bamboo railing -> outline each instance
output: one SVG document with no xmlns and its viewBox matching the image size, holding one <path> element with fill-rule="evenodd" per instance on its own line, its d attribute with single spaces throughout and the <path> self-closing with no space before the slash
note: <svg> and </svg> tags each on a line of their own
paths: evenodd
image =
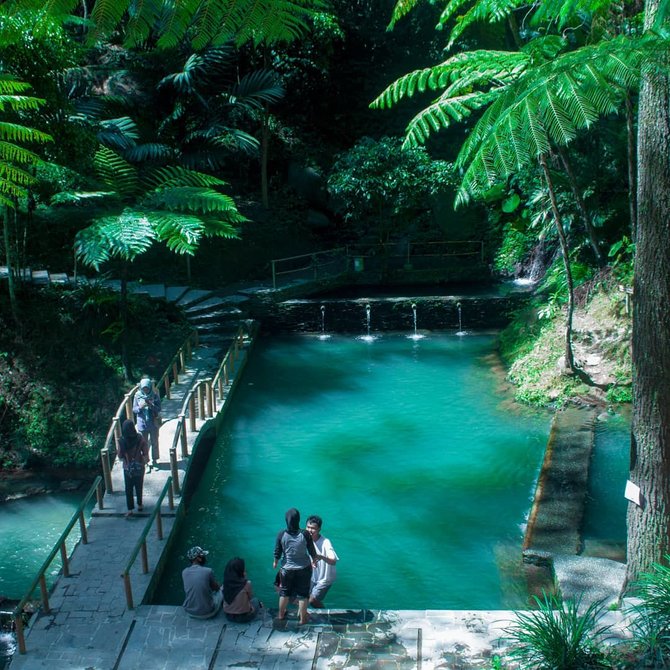
<svg viewBox="0 0 670 670">
<path fill-rule="evenodd" d="M 174 500 L 172 492 L 171 477 L 168 477 L 162 490 L 139 538 L 132 552 L 124 570 L 121 574 L 123 580 L 128 609 L 134 609 L 132 589 L 132 585 L 130 577 L 130 572 L 137 557 L 141 551 L 142 567 L 143 574 L 149 573 L 149 566 L 147 546 L 147 538 L 155 519 L 158 540 L 163 540 L 163 531 L 161 511 L 161 505 L 166 495 L 168 496 L 168 504 L 170 510 L 174 510 Z"/>
<path fill-rule="evenodd" d="M 88 544 L 88 537 L 84 509 L 94 494 L 96 494 L 99 508 L 103 510 L 103 503 L 102 476 L 97 476 L 86 495 L 75 512 L 38 572 L 30 587 L 13 611 L 13 618 L 19 652 L 24 655 L 26 651 L 23 616 L 24 609 L 39 584 L 41 595 L 41 605 L 44 612 L 49 614 L 50 608 L 45 573 L 58 553 L 60 553 L 62 562 L 62 573 L 65 577 L 69 577 L 69 558 L 67 552 L 66 542 L 73 527 L 79 521 L 81 540 L 84 544 Z"/>
<path fill-rule="evenodd" d="M 134 385 L 125 395 L 112 419 L 111 424 L 106 436 L 105 441 L 100 453 L 102 468 L 106 491 L 110 493 L 114 491 L 112 482 L 111 471 L 121 434 L 121 426 L 124 419 L 133 419 L 133 399 L 139 385 Z M 163 392 L 163 397 L 170 399 L 170 390 L 173 384 L 179 384 L 179 376 L 191 359 L 193 348 L 198 345 L 198 330 L 193 330 L 185 340 L 169 363 L 165 371 L 156 385 L 159 393 Z"/>
</svg>

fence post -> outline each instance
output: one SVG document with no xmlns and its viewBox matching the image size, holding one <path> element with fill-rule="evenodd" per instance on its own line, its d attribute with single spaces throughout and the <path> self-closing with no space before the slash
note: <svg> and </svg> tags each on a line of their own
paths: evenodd
<svg viewBox="0 0 670 670">
<path fill-rule="evenodd" d="M 132 587 L 130 581 L 130 577 L 128 573 L 124 573 L 122 576 L 124 580 L 124 586 L 126 597 L 127 606 L 130 610 L 134 609 L 133 599 L 132 592 Z"/>
<path fill-rule="evenodd" d="M 111 471 L 109 463 L 108 452 L 110 450 L 106 447 L 101 450 L 101 463 L 103 471 L 103 475 L 106 489 L 109 493 L 113 493 L 113 488 L 111 476 Z"/>
<path fill-rule="evenodd" d="M 40 589 L 41 595 L 42 607 L 45 613 L 50 613 L 50 606 L 48 596 L 48 591 L 47 587 L 46 578 L 43 573 L 40 577 Z"/>
<path fill-rule="evenodd" d="M 198 405 L 198 410 L 199 414 L 198 415 L 201 420 L 205 420 L 205 407 L 204 398 L 203 381 L 197 385 Z"/>
<path fill-rule="evenodd" d="M 180 413 L 178 419 L 177 428 L 180 432 L 181 452 L 183 458 L 188 458 L 188 449 L 187 432 L 185 417 L 184 413 Z"/>
<path fill-rule="evenodd" d="M 175 384 L 179 384 L 179 374 L 177 366 L 176 361 L 172 364 L 173 375 L 174 381 Z"/>
<path fill-rule="evenodd" d="M 170 400 L 170 386 L 169 377 L 167 374 L 164 379 L 165 398 Z"/>
<path fill-rule="evenodd" d="M 103 484 L 101 480 L 96 488 L 96 497 L 99 510 L 104 509 L 104 499 Z"/>
<path fill-rule="evenodd" d="M 87 544 L 88 542 L 86 525 L 83 510 L 79 512 L 79 520 L 81 539 L 83 544 Z"/>
<path fill-rule="evenodd" d="M 141 546 L 142 568 L 143 574 L 147 574 L 149 571 L 147 545 L 146 538 Z"/>
<path fill-rule="evenodd" d="M 193 392 L 190 393 L 188 407 L 189 405 L 189 424 L 191 432 L 195 432 L 196 428 L 196 417 L 195 398 Z"/>
<path fill-rule="evenodd" d="M 130 420 L 134 419 L 133 418 L 133 413 L 132 398 L 130 394 L 126 394 L 125 406 L 126 414 L 126 418 Z"/>
<path fill-rule="evenodd" d="M 176 450 L 173 446 L 170 449 L 170 464 L 172 480 L 172 490 L 176 496 L 180 494 L 179 474 L 178 471 L 176 454 Z"/>
<path fill-rule="evenodd" d="M 25 654 L 26 650 L 22 612 L 18 612 L 18 614 L 15 614 L 14 619 L 15 632 L 17 640 L 20 655 L 21 654 Z"/>
<path fill-rule="evenodd" d="M 207 379 L 205 382 L 205 391 L 207 398 L 207 415 L 210 419 L 213 415 L 213 385 L 211 379 Z"/>
<path fill-rule="evenodd" d="M 62 567 L 64 577 L 69 577 L 69 566 L 67 554 L 67 548 L 64 541 L 60 544 L 60 550 L 62 562 Z"/>
<path fill-rule="evenodd" d="M 161 515 L 160 509 L 159 507 L 156 517 L 157 536 L 158 540 L 162 540 L 163 538 L 162 516 Z"/>
</svg>

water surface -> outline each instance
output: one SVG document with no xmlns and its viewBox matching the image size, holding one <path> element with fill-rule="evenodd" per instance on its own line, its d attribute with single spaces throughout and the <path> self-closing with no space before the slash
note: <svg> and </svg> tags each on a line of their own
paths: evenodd
<svg viewBox="0 0 670 670">
<path fill-rule="evenodd" d="M 178 605 L 183 597 L 179 572 L 186 566 L 185 552 L 192 543 L 211 549 L 210 564 L 220 576 L 226 561 L 236 555 L 246 558 L 248 573 L 260 597 L 274 603 L 272 553 L 276 533 L 283 527 L 284 512 L 293 505 L 301 511 L 304 525 L 308 513 L 319 513 L 324 519 L 324 534 L 330 537 L 339 555 L 338 580 L 326 599 L 329 607 L 414 608 L 496 608 L 518 603 L 524 589 L 510 578 L 516 569 L 525 521 L 547 438 L 551 416 L 514 404 L 493 368 L 496 339 L 493 335 L 443 336 L 432 334 L 418 341 L 386 334 L 369 343 L 356 338 L 300 336 L 262 340 L 253 351 L 205 474 L 188 512 L 156 601 Z"/>
</svg>

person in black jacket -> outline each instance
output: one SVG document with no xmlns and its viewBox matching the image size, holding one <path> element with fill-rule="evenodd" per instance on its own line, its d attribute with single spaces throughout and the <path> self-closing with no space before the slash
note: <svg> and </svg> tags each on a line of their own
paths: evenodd
<svg viewBox="0 0 670 670">
<path fill-rule="evenodd" d="M 300 530 L 300 514 L 297 509 L 291 508 L 285 513 L 286 529 L 279 532 L 275 542 L 273 567 L 276 568 L 280 559 L 282 559 L 282 566 L 280 572 L 279 599 L 279 606 L 278 619 L 285 619 L 288 604 L 294 597 L 298 602 L 299 618 L 300 624 L 308 623 L 307 603 L 309 598 L 312 569 L 316 567 L 317 555 L 311 535 L 305 530 Z"/>
</svg>

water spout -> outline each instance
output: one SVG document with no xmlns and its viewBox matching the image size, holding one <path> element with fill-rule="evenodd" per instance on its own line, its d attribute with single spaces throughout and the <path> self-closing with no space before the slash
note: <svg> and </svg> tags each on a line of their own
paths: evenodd
<svg viewBox="0 0 670 670">
<path fill-rule="evenodd" d="M 460 336 L 464 335 L 466 334 L 462 327 L 462 307 L 461 302 L 457 302 L 458 320 L 458 330 L 456 334 Z"/>
<path fill-rule="evenodd" d="M 371 307 L 369 303 L 365 306 L 366 313 L 367 335 L 368 339 L 370 337 L 371 317 Z"/>
<path fill-rule="evenodd" d="M 417 322 L 417 307 L 416 303 L 411 304 L 413 315 L 413 322 L 414 330 L 413 328 L 413 334 L 407 336 L 411 339 L 416 340 L 422 339 L 424 336 L 418 333 Z"/>
<path fill-rule="evenodd" d="M 325 305 L 322 304 L 320 307 L 321 317 L 321 330 L 320 339 L 327 339 L 330 337 L 325 331 L 325 312 L 326 310 Z"/>
</svg>

